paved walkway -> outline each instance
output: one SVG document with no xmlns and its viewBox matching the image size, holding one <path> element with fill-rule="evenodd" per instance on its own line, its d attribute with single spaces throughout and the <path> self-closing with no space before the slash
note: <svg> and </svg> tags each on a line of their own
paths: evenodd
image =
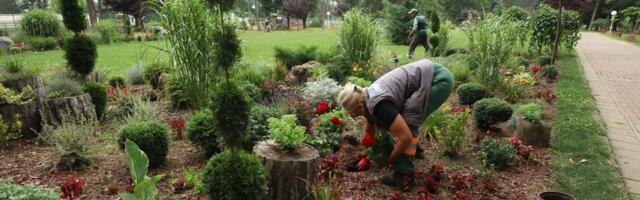
<svg viewBox="0 0 640 200">
<path fill-rule="evenodd" d="M 607 135 L 612 144 L 616 160 L 629 189 L 636 197 L 640 197 L 640 47 L 621 41 L 609 38 L 599 33 L 583 32 L 582 38 L 578 43 L 578 54 L 585 71 L 585 76 L 588 81 L 600 112 L 600 116 L 607 125 L 606 129 Z"/>
</svg>

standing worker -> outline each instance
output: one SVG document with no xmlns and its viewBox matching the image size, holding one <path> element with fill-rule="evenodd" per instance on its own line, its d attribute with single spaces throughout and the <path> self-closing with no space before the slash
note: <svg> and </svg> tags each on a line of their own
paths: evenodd
<svg viewBox="0 0 640 200">
<path fill-rule="evenodd" d="M 439 108 L 448 98 L 453 89 L 454 83 L 454 77 L 448 69 L 427 59 L 418 61 L 399 67 L 384 75 L 367 88 L 360 88 L 352 84 L 347 84 L 339 94 L 338 99 L 345 111 L 353 116 L 363 116 L 367 119 L 365 125 L 365 137 L 374 137 L 375 131 L 383 131 L 392 136 L 393 150 L 387 159 L 387 164 L 393 167 L 394 173 L 380 178 L 381 182 L 390 186 L 399 187 L 403 190 L 407 189 L 409 183 L 414 183 L 415 158 L 419 133 L 418 129 L 432 112 Z"/>
<path fill-rule="evenodd" d="M 425 16 L 419 14 L 417 9 L 413 8 L 408 13 L 413 19 L 413 27 L 411 31 L 407 37 L 411 40 L 409 48 L 407 57 L 411 60 L 415 49 L 418 45 L 422 45 L 425 49 L 426 52 L 429 47 L 427 33 L 426 29 L 427 25 L 426 18 Z"/>
</svg>

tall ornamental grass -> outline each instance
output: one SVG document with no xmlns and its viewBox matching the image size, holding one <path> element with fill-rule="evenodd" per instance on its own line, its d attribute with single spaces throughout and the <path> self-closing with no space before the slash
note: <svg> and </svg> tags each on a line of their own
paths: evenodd
<svg viewBox="0 0 640 200">
<path fill-rule="evenodd" d="M 45 10 L 37 9 L 28 12 L 24 14 L 24 16 L 20 22 L 22 29 L 27 35 L 37 37 L 53 37 L 58 35 L 60 27 L 60 20 L 52 13 Z"/>
<path fill-rule="evenodd" d="M 500 85 L 500 67 L 507 62 L 509 58 L 513 55 L 515 43 L 517 41 L 519 30 L 515 24 L 507 20 L 502 19 L 492 14 L 488 14 L 485 18 L 473 23 L 466 23 L 464 27 L 469 39 L 470 63 L 475 69 L 476 76 L 481 83 L 493 87 Z"/>
<path fill-rule="evenodd" d="M 377 25 L 370 16 L 361 10 L 356 8 L 343 15 L 343 18 L 338 28 L 339 42 L 339 53 L 344 57 L 348 64 L 362 64 L 369 61 L 374 57 L 378 42 L 378 27 Z"/>
<path fill-rule="evenodd" d="M 217 46 L 216 37 L 218 36 L 219 22 L 209 12 L 201 0 L 177 0 L 164 2 L 160 7 L 161 21 L 162 25 L 167 31 L 167 41 L 170 45 L 170 61 L 175 70 L 171 75 L 173 80 L 180 80 L 183 84 L 177 90 L 182 93 L 192 108 L 201 108 L 205 106 L 216 79 L 215 71 L 216 67 L 216 50 Z"/>
</svg>

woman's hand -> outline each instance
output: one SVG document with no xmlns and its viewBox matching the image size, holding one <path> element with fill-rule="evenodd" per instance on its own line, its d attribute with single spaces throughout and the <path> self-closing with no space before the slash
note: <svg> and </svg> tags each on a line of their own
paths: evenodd
<svg viewBox="0 0 640 200">
<path fill-rule="evenodd" d="M 398 114 L 389 129 L 394 135 L 398 139 L 395 145 L 394 149 L 388 158 L 387 163 L 392 166 L 395 164 L 397 157 L 404 153 L 404 152 L 411 144 L 413 137 L 411 132 L 406 122 L 402 116 Z"/>
</svg>

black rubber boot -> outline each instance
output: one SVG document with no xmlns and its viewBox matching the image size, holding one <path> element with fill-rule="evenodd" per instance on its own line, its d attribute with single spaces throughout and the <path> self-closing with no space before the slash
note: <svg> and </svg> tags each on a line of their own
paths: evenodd
<svg viewBox="0 0 640 200">
<path fill-rule="evenodd" d="M 422 146 L 418 144 L 416 147 L 416 151 L 415 158 L 418 159 L 424 159 L 425 157 L 424 153 L 424 149 L 421 147 Z"/>
<path fill-rule="evenodd" d="M 408 190 L 410 186 L 415 185 L 415 179 L 414 175 L 410 175 L 395 173 L 387 175 L 386 175 L 379 178 L 382 183 L 389 186 L 393 187 L 397 187 L 398 189 L 402 191 L 406 191 Z"/>
</svg>

